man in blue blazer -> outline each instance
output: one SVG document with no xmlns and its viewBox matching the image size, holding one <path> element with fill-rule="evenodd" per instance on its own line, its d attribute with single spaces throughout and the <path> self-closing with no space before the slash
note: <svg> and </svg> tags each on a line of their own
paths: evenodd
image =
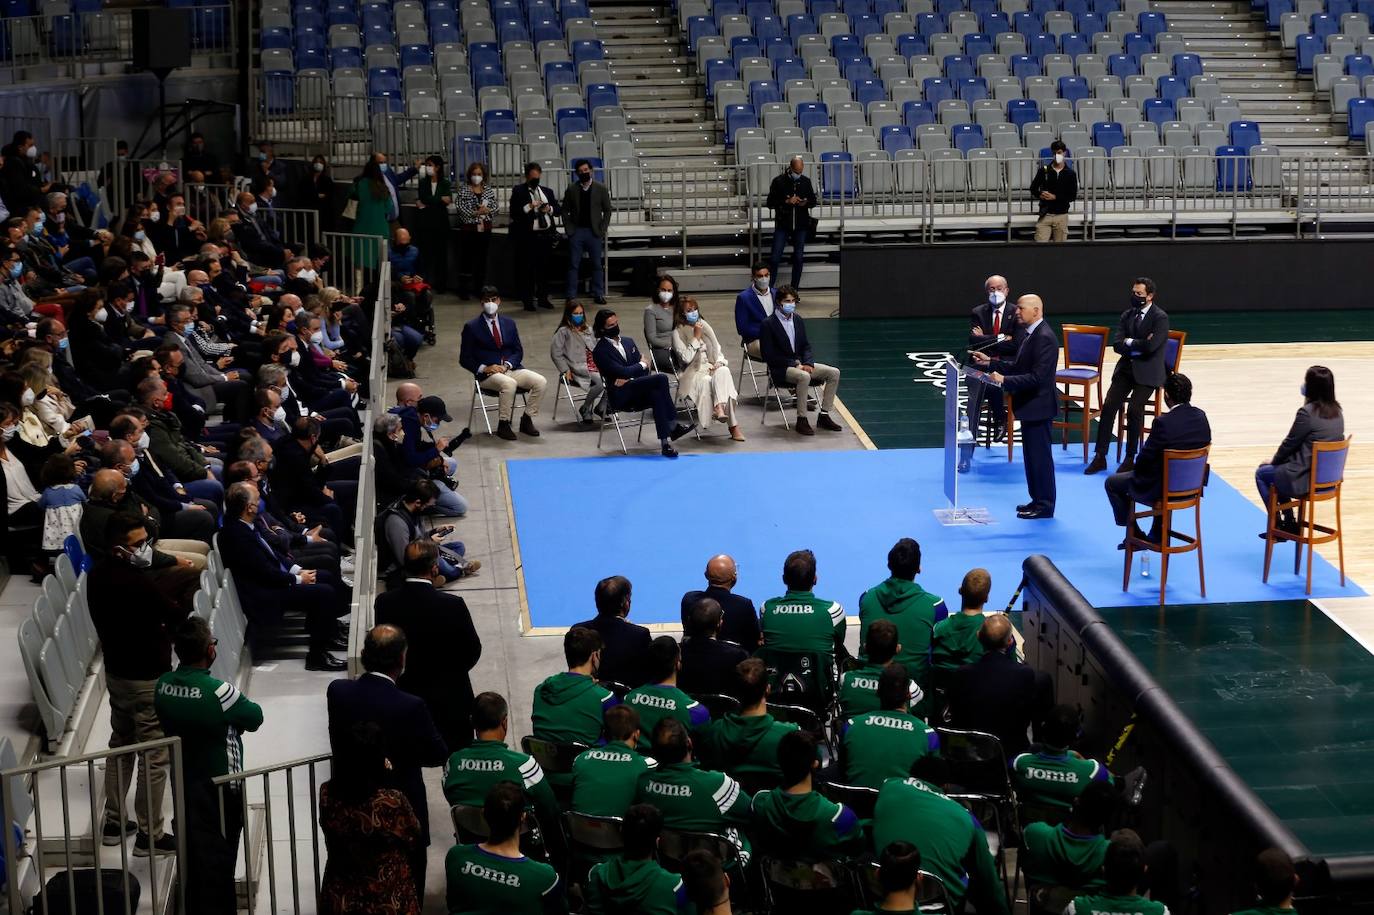
<svg viewBox="0 0 1374 915">
<path fill-rule="evenodd" d="M 799 295 L 793 287 L 783 285 L 775 290 L 778 307 L 761 325 L 759 342 L 762 356 L 775 386 L 795 388 L 797 416 L 795 428 L 800 435 L 815 435 L 808 417 L 808 389 L 813 386 L 821 386 L 820 406 L 816 426 L 829 431 L 840 431 L 842 427 L 831 418 L 830 413 L 840 380 L 840 369 L 815 361 L 803 320 L 795 311 L 799 303 Z"/>
<path fill-rule="evenodd" d="M 361 736 L 380 741 L 390 766 L 388 787 L 398 789 L 407 797 L 420 823 L 420 839 L 408 854 L 419 898 L 424 899 L 426 849 L 430 843 L 428 804 L 421 768 L 443 766 L 449 752 L 433 721 L 423 699 L 400 690 L 397 683 L 406 668 L 407 638 L 397 626 L 384 624 L 375 627 L 366 634 L 361 660 L 366 673 L 355 680 L 335 679 L 327 687 L 328 728 L 336 773 L 349 765 L 351 752 Z"/>
<path fill-rule="evenodd" d="M 526 392 L 526 406 L 520 422 L 520 432 L 533 437 L 540 435 L 533 422 L 533 417 L 537 415 L 546 384 L 544 376 L 523 367 L 523 351 L 516 322 L 498 314 L 501 302 L 497 287 L 487 286 L 481 290 L 482 313 L 465 324 L 462 331 L 459 364 L 476 376 L 484 392 L 498 396 L 499 400 L 497 436 L 513 442 L 517 437 L 511 426 L 515 398 L 518 390 Z"/>
<path fill-rule="evenodd" d="M 598 582 L 594 592 L 597 615 L 592 619 L 575 625 L 595 631 L 601 636 L 602 644 L 598 676 L 603 680 L 616 681 L 633 689 L 647 682 L 645 664 L 653 637 L 647 628 L 628 621 L 633 587 L 628 579 L 619 575 L 607 577 Z"/>
<path fill-rule="evenodd" d="M 1162 496 L 1163 455 L 1165 450 L 1192 450 L 1207 447 L 1211 442 L 1210 424 L 1205 412 L 1191 404 L 1192 386 L 1190 379 L 1179 373 L 1172 373 L 1165 380 L 1163 386 L 1165 403 L 1169 410 L 1154 420 L 1149 434 L 1136 459 L 1132 470 L 1109 475 L 1104 484 L 1117 526 L 1126 527 L 1129 523 L 1136 538 L 1159 542 L 1161 536 L 1159 515 L 1155 517 L 1148 535 L 1142 533 L 1129 518 L 1131 502 L 1151 505 Z M 1124 548 L 1124 541 L 1117 548 Z"/>
<path fill-rule="evenodd" d="M 679 455 L 671 442 L 691 431 L 691 427 L 677 422 L 677 411 L 672 399 L 666 375 L 652 371 L 647 360 L 641 354 L 632 338 L 621 336 L 618 315 L 610 309 L 600 309 L 594 318 L 593 331 L 599 341 L 593 351 L 593 360 L 607 382 L 607 393 L 611 409 L 617 411 L 653 410 L 656 430 L 663 456 L 674 459 Z"/>
<path fill-rule="evenodd" d="M 1055 510 L 1056 490 L 1051 444 L 1052 423 L 1059 410 L 1055 379 L 1059 356 L 1059 340 L 1043 317 L 1044 306 L 1039 296 L 1028 294 L 1020 297 L 1016 304 L 1017 317 L 1026 327 L 1026 335 L 1013 359 L 994 359 L 984 352 L 971 353 L 975 362 L 990 369 L 993 378 L 1011 397 L 1015 419 L 1021 422 L 1024 462 L 1030 502 L 1017 506 L 1017 518 L 1028 519 L 1052 518 Z"/>
<path fill-rule="evenodd" d="M 746 350 L 751 357 L 757 359 L 762 358 L 759 340 L 762 324 L 774 311 L 774 297 L 771 285 L 771 275 L 768 263 L 761 262 L 754 265 L 752 285 L 737 295 L 735 303 L 735 323 Z"/>
</svg>

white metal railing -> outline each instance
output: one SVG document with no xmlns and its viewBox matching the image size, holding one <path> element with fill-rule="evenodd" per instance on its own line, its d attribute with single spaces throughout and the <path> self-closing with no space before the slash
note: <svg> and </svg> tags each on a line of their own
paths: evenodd
<svg viewBox="0 0 1374 915">
<path fill-rule="evenodd" d="M 80 72 L 79 64 L 133 61 L 133 9 L 106 6 L 95 12 L 7 17 L 0 20 L 0 69 L 9 69 L 11 74 L 30 66 L 67 65 Z M 197 53 L 232 54 L 237 46 L 236 23 L 232 6 L 226 3 L 221 5 L 200 5 L 187 9 L 191 47 Z"/>
</svg>

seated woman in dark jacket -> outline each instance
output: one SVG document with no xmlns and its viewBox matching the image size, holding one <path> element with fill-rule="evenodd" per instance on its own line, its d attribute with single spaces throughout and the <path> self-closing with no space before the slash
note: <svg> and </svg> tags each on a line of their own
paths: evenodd
<svg viewBox="0 0 1374 915">
<path fill-rule="evenodd" d="M 1309 492 L 1313 442 L 1340 442 L 1344 437 L 1343 412 L 1334 392 L 1334 377 L 1329 367 L 1312 366 L 1307 371 L 1301 391 L 1306 401 L 1298 411 L 1289 432 L 1279 446 L 1270 462 L 1260 465 L 1256 472 L 1256 481 L 1262 501 L 1268 505 L 1270 486 L 1275 488 L 1280 501 L 1306 496 Z M 1279 529 L 1291 533 L 1298 532 L 1299 526 L 1292 510 L 1284 510 L 1278 522 Z"/>
</svg>

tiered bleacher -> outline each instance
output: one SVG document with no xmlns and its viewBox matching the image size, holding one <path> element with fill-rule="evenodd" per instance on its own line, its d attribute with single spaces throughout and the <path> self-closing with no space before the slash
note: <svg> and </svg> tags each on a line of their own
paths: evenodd
<svg viewBox="0 0 1374 915">
<path fill-rule="evenodd" d="M 1264 4 L 1254 3 L 1255 8 L 1263 11 L 1269 30 L 1278 32 L 1285 50 L 1295 53 L 1298 74 L 1311 76 L 1319 93 L 1328 95 L 1333 113 L 1347 116 L 1350 139 L 1365 140 L 1369 121 L 1374 119 L 1374 40 L 1370 27 L 1374 6 L 1369 0 L 1266 0 Z"/>
</svg>

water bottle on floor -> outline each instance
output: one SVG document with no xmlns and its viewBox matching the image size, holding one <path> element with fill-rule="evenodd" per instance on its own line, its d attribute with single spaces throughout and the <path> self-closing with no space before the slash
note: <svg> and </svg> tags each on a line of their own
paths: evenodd
<svg viewBox="0 0 1374 915">
<path fill-rule="evenodd" d="M 1147 553 L 1142 555 L 1141 559 L 1142 561 L 1140 574 L 1142 578 L 1150 578 L 1151 576 L 1149 554 Z"/>
</svg>

